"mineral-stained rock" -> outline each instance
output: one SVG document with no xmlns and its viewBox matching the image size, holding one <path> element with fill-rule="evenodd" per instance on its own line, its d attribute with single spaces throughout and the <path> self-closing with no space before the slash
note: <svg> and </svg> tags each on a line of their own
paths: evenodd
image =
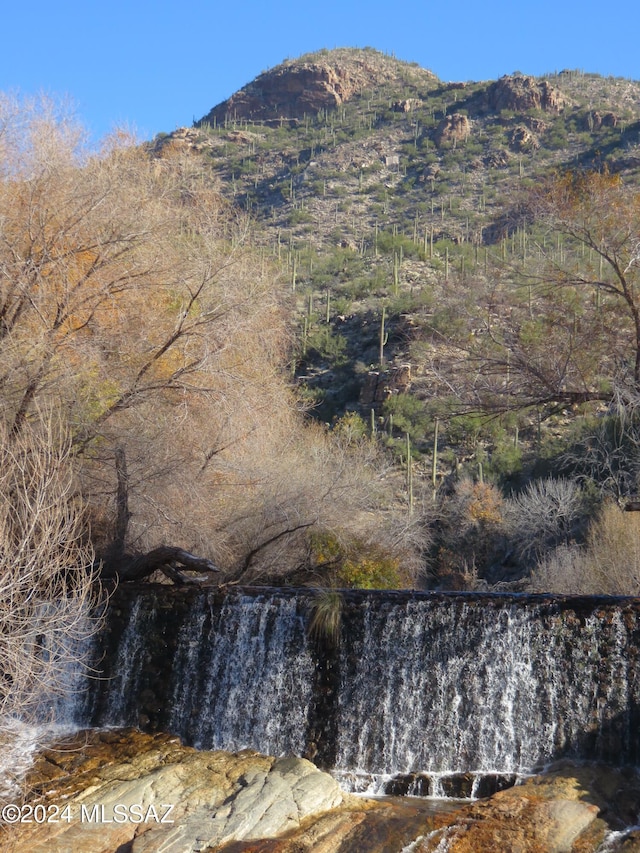
<svg viewBox="0 0 640 853">
<path fill-rule="evenodd" d="M 47 814 L 57 817 L 66 808 L 62 821 L 5 827 L 5 846 L 9 833 L 18 850 L 33 853 L 110 853 L 129 843 L 128 853 L 149 853 L 161 849 L 167 853 L 183 853 L 242 839 L 269 838 L 298 827 L 308 817 L 345 804 L 352 798 L 342 792 L 336 781 L 303 758 L 269 758 L 250 751 L 237 754 L 218 752 L 199 752 L 166 735 L 144 735 L 136 731 L 114 732 L 84 732 L 45 750 L 25 782 L 33 803 L 39 802 Z"/>
<path fill-rule="evenodd" d="M 168 853 L 384 853 L 410 848 L 415 853 L 496 853 L 596 853 L 608 828 L 619 830 L 635 822 L 640 806 L 640 780 L 635 770 L 560 764 L 553 770 L 488 798 L 436 813 L 422 800 L 370 801 L 344 793 L 330 776 L 307 761 L 296 757 L 272 758 L 248 750 L 237 753 L 195 751 L 169 735 L 146 735 L 134 730 L 82 732 L 42 751 L 25 783 L 30 806 L 56 821 L 23 823 L 1 827 L 0 850 L 4 853 Z M 640 851 L 637 832 L 622 837 L 620 851 Z"/>
<path fill-rule="evenodd" d="M 498 793 L 487 799 L 460 810 L 453 821 L 447 817 L 437 820 L 444 825 L 420 846 L 416 847 L 416 853 L 432 853 L 445 837 L 448 853 L 486 853 L 497 850 L 513 853 L 568 853 L 579 850 L 583 853 L 592 853 L 601 845 L 607 825 L 598 817 L 604 805 L 600 795 L 597 791 L 599 770 L 591 768 L 577 768 L 568 766 L 545 775 L 533 778 L 520 785 Z"/>
</svg>

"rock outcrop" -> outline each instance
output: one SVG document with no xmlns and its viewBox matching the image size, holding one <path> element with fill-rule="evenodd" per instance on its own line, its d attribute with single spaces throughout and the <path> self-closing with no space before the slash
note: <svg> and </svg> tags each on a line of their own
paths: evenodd
<svg viewBox="0 0 640 853">
<path fill-rule="evenodd" d="M 365 90 L 405 79 L 408 75 L 414 84 L 432 87 L 437 79 L 434 74 L 420 67 L 401 62 L 371 49 L 339 49 L 331 51 L 323 51 L 295 60 L 291 60 L 263 73 L 228 99 L 211 110 L 199 123 L 220 125 L 227 121 L 244 120 L 276 124 L 286 120 L 292 122 L 302 120 L 305 114 L 314 116 L 322 110 L 333 110 Z"/>
<path fill-rule="evenodd" d="M 454 145 L 467 139 L 471 131 L 471 123 L 465 114 L 454 113 L 445 117 L 438 125 L 434 134 L 434 139 L 438 148 L 442 148 L 446 145 Z"/>
<path fill-rule="evenodd" d="M 539 80 L 533 77 L 524 75 L 504 76 L 489 86 L 486 93 L 488 109 L 493 112 L 508 110 L 516 112 L 524 112 L 531 109 L 536 109 L 552 113 L 561 113 L 568 104 L 568 100 L 561 91 L 545 80 Z"/>
<path fill-rule="evenodd" d="M 533 778 L 523 785 L 500 792 L 487 800 L 473 804 L 456 815 L 454 820 L 447 819 L 434 835 L 427 846 L 416 848 L 416 853 L 426 853 L 438 849 L 432 844 L 446 839 L 447 853 L 478 853 L 491 850 L 518 851 L 525 853 L 569 853 L 574 850 L 596 851 L 605 836 L 606 826 L 598 817 L 600 809 L 581 782 L 570 773 L 559 772 L 548 777 Z M 574 847 L 579 838 L 580 847 Z"/>
<path fill-rule="evenodd" d="M 395 394 L 406 393 L 411 385 L 411 364 L 402 364 L 387 371 L 369 371 L 364 381 L 359 400 L 360 404 L 365 407 L 378 407 L 387 399 Z"/>
<path fill-rule="evenodd" d="M 424 102 L 420 99 L 413 98 L 410 98 L 396 101 L 392 104 L 392 109 L 396 112 L 409 113 L 423 106 Z"/>
<path fill-rule="evenodd" d="M 416 853 L 489 853 L 497 850 L 524 853 L 596 853 L 610 829 L 620 830 L 634 822 L 640 805 L 640 782 L 636 771 L 567 764 L 482 800 L 435 810 L 426 800 L 372 801 L 344 793 L 333 778 L 302 758 L 270 758 L 248 750 L 238 753 L 198 752 L 168 735 L 145 735 L 133 729 L 80 732 L 42 751 L 26 780 L 31 821 L 0 826 L 0 849 L 14 853 L 218 853 L 384 853 L 408 848 Z M 640 851 L 636 832 L 619 833 L 619 845 L 607 850 Z"/>
<path fill-rule="evenodd" d="M 607 127 L 614 128 L 618 126 L 619 122 L 619 118 L 614 112 L 602 112 L 595 110 L 588 112 L 584 118 L 583 125 L 584 129 L 591 131 L 595 131 L 599 130 L 603 127 Z"/>
<path fill-rule="evenodd" d="M 296 829 L 311 816 L 345 805 L 352 797 L 343 793 L 334 779 L 304 759 L 294 757 L 274 759 L 249 751 L 238 754 L 199 751 L 182 745 L 178 739 L 167 735 L 145 735 L 134 730 L 81 732 L 43 751 L 25 782 L 33 801 L 56 821 L 5 827 L 5 840 L 9 829 L 17 830 L 11 837 L 18 849 L 38 853 L 113 853 L 127 844 L 129 853 L 181 853 L 212 848 L 234 841 L 271 838 Z"/>
<path fill-rule="evenodd" d="M 524 125 L 520 124 L 513 129 L 509 138 L 510 147 L 517 152 L 527 152 L 535 150 L 539 147 L 539 142 L 536 136 Z"/>
</svg>

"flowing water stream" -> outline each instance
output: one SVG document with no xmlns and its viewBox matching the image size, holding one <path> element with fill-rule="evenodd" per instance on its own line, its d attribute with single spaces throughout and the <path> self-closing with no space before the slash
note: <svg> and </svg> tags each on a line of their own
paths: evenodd
<svg viewBox="0 0 640 853">
<path fill-rule="evenodd" d="M 291 752 L 312 758 L 354 791 L 464 796 L 486 794 L 561 757 L 638 765 L 640 761 L 640 603 L 634 600 L 444 594 L 347 592 L 342 599 L 340 639 L 310 636 L 308 628 L 314 605 L 313 592 L 271 589 L 237 590 L 226 593 L 165 588 L 123 589 L 112 600 L 109 626 L 99 644 L 105 651 L 103 680 L 95 683 L 86 712 L 88 723 L 169 729 L 197 747 L 236 750 L 247 747 L 275 755 Z"/>
</svg>

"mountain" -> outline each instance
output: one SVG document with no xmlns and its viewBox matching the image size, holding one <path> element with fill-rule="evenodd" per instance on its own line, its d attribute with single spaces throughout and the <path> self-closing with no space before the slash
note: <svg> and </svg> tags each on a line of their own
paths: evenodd
<svg viewBox="0 0 640 853">
<path fill-rule="evenodd" d="M 498 316 L 501 322 L 522 310 L 522 296 L 491 296 L 515 261 L 533 276 L 530 259 L 537 251 L 539 264 L 551 237 L 532 213 L 530 199 L 536 188 L 564 173 L 611 175 L 630 187 L 640 185 L 640 82 L 567 69 L 538 78 L 517 72 L 489 81 L 446 82 L 418 66 L 368 48 L 325 50 L 288 61 L 262 74 L 190 127 L 156 138 L 156 149 L 170 144 L 206 157 L 230 201 L 250 214 L 255 226 L 252 239 L 284 267 L 297 342 L 292 368 L 302 394 L 315 416 L 335 426 L 360 420 L 405 461 L 409 439 L 413 456 L 426 477 L 437 454 L 436 485 L 464 472 L 518 490 L 533 476 L 553 470 L 552 456 L 569 438 L 577 417 L 571 406 L 530 402 L 519 409 L 515 388 L 516 350 L 504 335 L 499 343 L 506 353 L 492 388 L 514 386 L 512 413 L 484 408 L 488 396 L 464 399 L 448 369 L 466 347 L 463 377 L 471 386 L 469 352 Z M 590 388 L 610 382 L 607 358 Z M 570 245 L 571 258 L 582 259 L 586 248 Z M 575 306 L 561 308 L 580 328 Z M 514 334 L 520 347 L 525 322 L 519 320 Z M 529 291 L 528 309 L 533 321 L 537 303 Z M 627 318 L 615 319 L 624 337 Z M 559 258 L 567 257 L 557 236 Z M 541 341 L 550 331 L 535 332 Z"/>
<path fill-rule="evenodd" d="M 287 263 L 301 312 L 317 311 L 329 297 L 329 324 L 347 339 L 345 356 L 352 365 L 377 363 L 376 342 L 363 326 L 362 316 L 379 315 L 381 298 L 415 293 L 419 283 L 433 281 L 448 247 L 450 264 L 459 264 L 459 248 L 473 246 L 475 256 L 517 228 L 517 200 L 531 187 L 554 172 L 572 168 L 605 168 L 634 182 L 640 177 L 640 82 L 602 77 L 577 71 L 563 71 L 541 79 L 517 73 L 493 81 L 445 83 L 425 69 L 367 48 L 323 51 L 286 62 L 262 74 L 222 104 L 217 105 L 190 129 L 179 130 L 169 138 L 205 152 L 234 202 L 249 211 L 263 230 L 258 238 Z M 363 388 L 350 372 L 353 391 L 337 386 L 332 375 L 323 412 L 327 419 L 354 403 Z M 391 318 L 388 360 L 405 363 L 409 358 L 395 319 Z"/>
</svg>

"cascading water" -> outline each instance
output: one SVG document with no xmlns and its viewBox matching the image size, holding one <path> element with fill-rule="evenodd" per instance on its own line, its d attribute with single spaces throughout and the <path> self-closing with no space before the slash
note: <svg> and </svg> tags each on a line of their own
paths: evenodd
<svg viewBox="0 0 640 853">
<path fill-rule="evenodd" d="M 639 601 L 629 600 L 347 592 L 344 597 L 340 642 L 312 640 L 305 629 L 314 600 L 309 592 L 280 590 L 216 592 L 151 589 L 134 593 L 121 590 L 128 603 L 112 604 L 104 679 L 94 703 L 93 723 L 134 724 L 171 730 L 199 747 L 237 750 L 247 746 L 269 754 L 304 753 L 338 774 L 342 782 L 360 790 L 380 780 L 379 790 L 421 793 L 485 793 L 477 783 L 490 775 L 510 780 L 561 756 L 623 764 L 640 764 L 640 718 Z M 464 775 L 466 785 L 450 787 L 443 780 Z"/>
<path fill-rule="evenodd" d="M 13 716 L 0 718 L 0 805 L 21 796 L 23 776 L 31 765 L 34 754 L 42 745 L 86 723 L 89 707 L 90 686 L 88 680 L 91 673 L 85 662 L 91 657 L 94 642 L 95 622 L 88 612 L 79 615 L 66 632 L 56 631 L 55 618 L 42 620 L 46 624 L 54 623 L 54 630 L 34 632 L 45 667 L 38 685 L 37 695 L 30 695 L 28 704 Z M 41 608 L 46 617 L 50 617 L 57 607 L 49 602 Z"/>
<path fill-rule="evenodd" d="M 294 598 L 260 597 L 243 597 L 226 600 L 219 609 L 204 597 L 195 602 L 190 618 L 180 632 L 173 671 L 169 721 L 170 730 L 179 732 L 194 745 L 200 747 L 236 750 L 249 746 L 269 754 L 304 751 L 306 722 L 312 696 L 314 664 L 306 646 L 305 625 L 299 604 Z"/>
<path fill-rule="evenodd" d="M 413 773 L 429 775 L 432 781 L 449 774 L 466 773 L 480 778 L 488 774 L 522 775 L 560 755 L 625 763 L 638 758 L 638 737 L 630 719 L 638 698 L 638 671 L 629 664 L 636 654 L 637 615 L 633 612 L 630 631 L 619 609 L 605 609 L 582 616 L 555 603 L 502 599 L 468 600 L 460 596 L 446 600 L 366 601 L 348 613 L 346 630 L 353 640 L 343 648 L 338 716 L 339 745 L 336 766 L 364 776 Z"/>
</svg>

